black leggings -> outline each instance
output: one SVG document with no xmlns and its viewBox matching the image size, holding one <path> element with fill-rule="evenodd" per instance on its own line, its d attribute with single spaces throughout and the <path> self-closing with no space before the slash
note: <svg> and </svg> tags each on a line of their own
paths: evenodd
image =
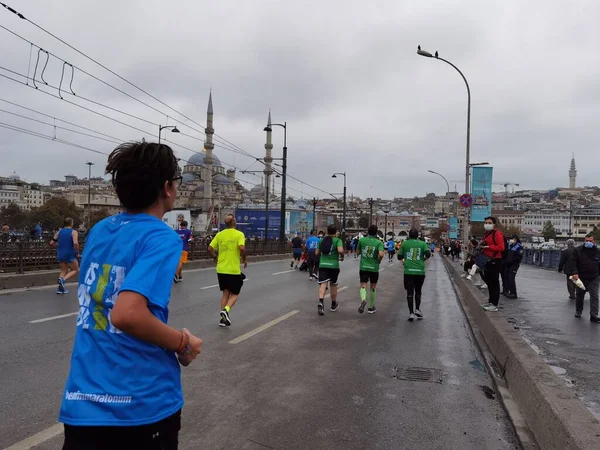
<svg viewBox="0 0 600 450">
<path fill-rule="evenodd" d="M 309 274 L 311 276 L 315 275 L 318 269 L 318 259 L 316 255 L 316 252 L 312 250 L 308 252 L 307 257 L 307 262 Z"/>
<path fill-rule="evenodd" d="M 493 304 L 494 306 L 498 306 L 499 302 L 500 292 L 500 274 L 502 262 L 496 259 L 492 259 L 486 266 L 483 272 L 483 279 L 486 284 L 488 288 L 489 299 L 489 303 Z"/>
<path fill-rule="evenodd" d="M 425 275 L 414 275 L 404 274 L 404 286 L 407 292 L 407 301 L 409 309 L 410 314 L 414 314 L 414 306 L 418 310 L 420 310 L 421 299 L 422 291 L 422 287 L 424 283 L 425 279 Z M 417 305 L 413 305 L 413 299 L 415 304 Z"/>
</svg>

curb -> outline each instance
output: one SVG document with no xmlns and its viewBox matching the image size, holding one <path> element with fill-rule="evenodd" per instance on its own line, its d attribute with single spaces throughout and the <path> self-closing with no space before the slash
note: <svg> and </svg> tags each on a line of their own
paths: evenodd
<svg viewBox="0 0 600 450">
<path fill-rule="evenodd" d="M 522 338 L 506 320 L 502 313 L 487 313 L 479 306 L 487 300 L 478 289 L 460 277 L 461 271 L 444 258 L 444 262 L 449 274 L 454 281 L 462 304 L 472 329 L 476 329 L 475 338 L 484 340 L 483 344 L 488 348 L 495 361 L 489 362 L 501 375 L 506 384 L 515 403 L 525 420 L 540 448 L 551 450 L 586 450 L 597 448 L 600 435 L 600 423 L 575 395 L 532 348 Z"/>
<path fill-rule="evenodd" d="M 10 289 L 28 288 L 36 286 L 43 286 L 56 284 L 58 273 L 58 266 L 56 270 L 49 270 L 33 272 L 21 274 L 4 274 L 0 275 L 0 291 Z M 247 256 L 248 263 L 255 262 L 284 260 L 288 254 L 275 254 L 273 255 Z M 189 261 L 185 266 L 186 269 L 190 269 L 209 268 L 214 267 L 214 262 L 210 259 Z M 74 283 L 75 281 L 70 282 Z"/>
</svg>

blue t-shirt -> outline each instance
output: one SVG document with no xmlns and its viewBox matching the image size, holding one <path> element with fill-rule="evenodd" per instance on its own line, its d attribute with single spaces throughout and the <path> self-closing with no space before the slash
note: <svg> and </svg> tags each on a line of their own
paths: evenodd
<svg viewBox="0 0 600 450">
<path fill-rule="evenodd" d="M 78 286 L 79 310 L 70 369 L 60 411 L 59 422 L 79 426 L 136 426 L 157 422 L 175 413 L 183 406 L 180 367 L 174 352 L 140 340 L 123 332 L 112 325 L 110 315 L 120 291 L 134 291 L 147 298 L 149 311 L 162 322 L 167 323 L 172 278 L 180 258 L 181 240 L 178 235 L 158 218 L 145 214 L 123 213 L 103 220 L 95 225 L 88 236 L 82 260 Z"/>
<path fill-rule="evenodd" d="M 320 239 L 316 236 L 309 236 L 306 242 L 306 248 L 310 251 L 316 251 L 318 248 L 320 241 Z"/>
<path fill-rule="evenodd" d="M 189 239 L 190 239 L 192 235 L 191 230 L 187 229 L 180 229 L 176 230 L 176 232 L 180 237 L 182 241 L 183 247 L 183 251 L 189 251 Z"/>
<path fill-rule="evenodd" d="M 386 243 L 386 247 L 388 251 L 393 251 L 395 247 L 395 245 L 394 241 L 387 241 Z"/>
<path fill-rule="evenodd" d="M 58 236 L 57 259 L 62 262 L 70 262 L 74 260 L 76 256 L 76 251 L 74 246 L 73 239 L 72 235 L 74 230 L 71 228 L 64 228 L 59 231 Z"/>
</svg>

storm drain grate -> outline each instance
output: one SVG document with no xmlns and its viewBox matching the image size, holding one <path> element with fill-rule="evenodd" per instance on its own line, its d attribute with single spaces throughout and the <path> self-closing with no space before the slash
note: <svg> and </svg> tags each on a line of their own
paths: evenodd
<svg viewBox="0 0 600 450">
<path fill-rule="evenodd" d="M 392 377 L 400 380 L 409 381 L 425 382 L 442 383 L 443 379 L 443 371 L 436 369 L 417 367 L 407 367 L 409 368 L 394 367 Z"/>
</svg>

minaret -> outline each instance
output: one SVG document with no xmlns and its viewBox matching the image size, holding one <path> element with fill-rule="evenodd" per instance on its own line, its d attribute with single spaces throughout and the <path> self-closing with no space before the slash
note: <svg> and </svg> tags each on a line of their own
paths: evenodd
<svg viewBox="0 0 600 450">
<path fill-rule="evenodd" d="M 575 189 L 576 187 L 576 179 L 577 173 L 574 154 L 573 154 L 570 167 L 569 173 L 569 177 L 570 181 L 569 186 L 570 189 Z"/>
<path fill-rule="evenodd" d="M 212 185 L 213 175 L 213 148 L 214 150 L 213 137 L 214 132 L 213 123 L 213 114 L 212 91 L 210 91 L 207 112 L 207 124 L 205 130 L 205 134 L 206 138 L 204 143 L 204 147 L 206 154 L 204 161 L 205 168 L 204 185 L 204 207 L 207 212 L 212 208 L 213 203 L 212 192 L 213 192 Z"/>
<path fill-rule="evenodd" d="M 264 147 L 266 151 L 264 160 L 265 164 L 264 175 L 265 173 L 265 187 L 268 192 L 270 188 L 269 178 L 272 173 L 272 167 L 271 165 L 273 161 L 272 154 L 273 145 L 272 142 L 272 132 L 271 111 L 269 111 L 267 127 L 265 128 L 266 132 L 266 142 Z"/>
</svg>

